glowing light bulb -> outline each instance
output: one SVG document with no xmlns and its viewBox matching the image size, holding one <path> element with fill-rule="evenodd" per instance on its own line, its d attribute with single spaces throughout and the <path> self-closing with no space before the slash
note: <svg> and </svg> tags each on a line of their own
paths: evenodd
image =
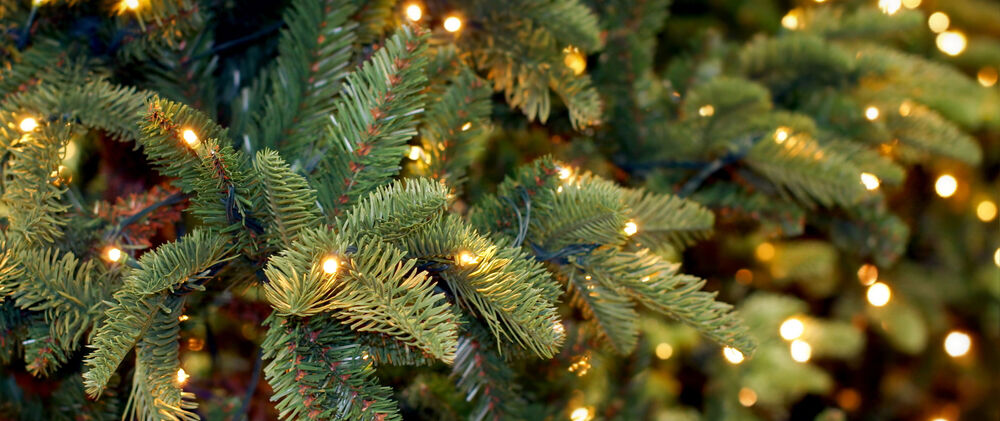
<svg viewBox="0 0 1000 421">
<path fill-rule="evenodd" d="M 472 124 L 471 122 L 467 122 L 465 123 L 464 123 L 460 130 L 464 132 L 464 131 L 468 131 L 472 126 Z"/>
<path fill-rule="evenodd" d="M 415 161 L 421 159 L 425 154 L 424 150 L 419 146 L 415 145 L 411 145 L 408 154 L 408 158 Z"/>
<path fill-rule="evenodd" d="M 664 360 L 669 359 L 673 353 L 673 349 L 671 345 L 666 343 L 659 343 L 655 349 L 655 354 L 659 359 Z"/>
<path fill-rule="evenodd" d="M 902 5 L 908 9 L 915 9 L 915 8 L 919 7 L 922 2 L 922 0 L 902 0 Z"/>
<path fill-rule="evenodd" d="M 415 22 L 419 21 L 422 17 L 422 9 L 419 5 L 415 4 L 409 4 L 405 9 L 405 13 L 408 20 Z"/>
<path fill-rule="evenodd" d="M 19 123 L 19 127 L 22 132 L 30 132 L 34 130 L 38 127 L 38 122 L 33 118 L 29 117 L 24 119 Z"/>
<path fill-rule="evenodd" d="M 988 222 L 992 220 L 997 216 L 998 210 L 997 205 L 993 202 L 989 200 L 983 200 L 977 205 L 976 212 L 977 216 L 980 220 L 984 222 Z"/>
<path fill-rule="evenodd" d="M 960 357 L 966 355 L 969 351 L 971 347 L 971 337 L 965 333 L 957 331 L 951 331 L 946 337 L 944 343 L 944 348 L 950 357 Z"/>
<path fill-rule="evenodd" d="M 628 236 L 632 236 L 638 232 L 638 228 L 637 224 L 633 221 L 626 222 L 623 232 Z"/>
<path fill-rule="evenodd" d="M 560 167 L 558 170 L 558 175 L 560 179 L 564 180 L 569 179 L 572 175 L 572 171 L 570 168 L 566 167 Z"/>
<path fill-rule="evenodd" d="M 189 316 L 187 315 L 182 315 L 178 317 L 178 319 L 181 323 L 182 322 L 189 320 Z"/>
<path fill-rule="evenodd" d="M 723 354 L 725 358 L 729 363 L 734 364 L 739 364 L 744 361 L 745 357 L 740 351 L 734 348 L 728 346 L 723 348 Z"/>
<path fill-rule="evenodd" d="M 738 393 L 738 399 L 740 404 L 745 407 L 750 407 L 754 405 L 757 401 L 757 395 L 754 390 L 745 387 L 740 389 Z"/>
<path fill-rule="evenodd" d="M 954 176 L 947 174 L 939 176 L 935 183 L 935 190 L 938 195 L 943 198 L 948 198 L 954 195 L 957 190 L 958 184 Z"/>
<path fill-rule="evenodd" d="M 465 266 L 477 264 L 479 261 L 479 256 L 467 251 L 462 251 L 459 256 L 459 262 Z"/>
<path fill-rule="evenodd" d="M 774 258 L 776 252 L 774 246 L 769 242 L 764 242 L 757 246 L 755 253 L 757 259 L 764 262 L 769 261 Z"/>
<path fill-rule="evenodd" d="M 794 340 L 799 338 L 804 333 L 804 325 L 802 321 L 794 317 L 786 320 L 782 323 L 779 329 L 780 336 L 786 340 Z"/>
<path fill-rule="evenodd" d="M 189 129 L 185 129 L 182 133 L 182 137 L 185 142 L 190 146 L 195 146 L 200 141 L 197 135 L 194 131 Z"/>
<path fill-rule="evenodd" d="M 106 256 L 109 261 L 114 262 L 118 262 L 122 258 L 123 254 L 122 250 L 116 247 L 109 247 L 106 251 Z"/>
<path fill-rule="evenodd" d="M 190 377 L 183 369 L 184 368 L 179 368 L 177 372 L 177 380 L 178 384 L 183 385 L 187 382 Z"/>
<path fill-rule="evenodd" d="M 878 7 L 879 5 L 880 10 L 889 15 L 892 15 L 899 11 L 902 6 L 902 0 L 879 0 Z"/>
<path fill-rule="evenodd" d="M 804 363 L 809 361 L 811 357 L 812 350 L 810 345 L 806 342 L 801 340 L 796 340 L 791 343 L 790 348 L 790 353 L 792 358 L 797 362 Z"/>
<path fill-rule="evenodd" d="M 333 274 L 337 272 L 339 268 L 339 263 L 336 258 L 331 256 L 324 259 L 322 266 L 323 271 L 327 274 Z"/>
<path fill-rule="evenodd" d="M 998 72 L 996 68 L 987 66 L 980 69 L 977 74 L 977 78 L 979 83 L 984 87 L 990 87 L 996 84 L 998 80 Z"/>
<path fill-rule="evenodd" d="M 931 30 L 936 33 L 940 33 L 946 31 L 950 25 L 950 19 L 946 13 L 940 12 L 934 12 L 929 16 L 928 21 L 928 25 Z"/>
<path fill-rule="evenodd" d="M 1000 267 L 1000 248 L 997 248 L 994 254 L 994 262 L 996 266 Z"/>
<path fill-rule="evenodd" d="M 876 120 L 879 116 L 880 112 L 878 108 L 874 106 L 870 106 L 866 108 L 865 112 L 865 116 L 868 120 L 872 121 Z"/>
<path fill-rule="evenodd" d="M 135 10 L 138 9 L 139 5 L 139 0 L 123 0 L 123 3 L 127 9 L 131 10 Z"/>
<path fill-rule="evenodd" d="M 858 273 L 858 277 L 860 282 L 864 285 L 870 285 L 876 282 L 878 278 L 878 271 L 877 267 L 871 264 L 864 264 L 859 268 Z"/>
<path fill-rule="evenodd" d="M 707 105 L 700 107 L 698 111 L 699 115 L 703 117 L 709 117 L 713 115 L 715 111 L 714 106 L 710 105 Z"/>
<path fill-rule="evenodd" d="M 788 129 L 784 127 L 779 127 L 776 131 L 774 137 L 776 143 L 781 144 L 789 138 L 790 133 Z"/>
<path fill-rule="evenodd" d="M 864 172 L 860 175 L 861 182 L 867 190 L 872 191 L 878 189 L 880 185 L 880 181 L 876 175 L 870 173 Z"/>
<path fill-rule="evenodd" d="M 960 54 L 965 50 L 967 43 L 966 37 L 960 31 L 946 31 L 939 34 L 936 39 L 936 46 L 943 52 L 951 56 L 956 56 Z"/>
<path fill-rule="evenodd" d="M 586 62 L 586 58 L 577 47 L 570 46 L 565 48 L 563 51 L 564 55 L 564 64 L 573 71 L 575 75 L 580 75 L 585 71 L 587 63 Z"/>
<path fill-rule="evenodd" d="M 587 408 L 583 407 L 578 407 L 571 412 L 570 417 L 571 421 L 587 421 L 591 419 L 592 415 L 591 411 Z"/>
<path fill-rule="evenodd" d="M 799 26 L 798 9 L 793 9 L 786 14 L 781 20 L 782 26 L 790 30 L 796 30 Z"/>
<path fill-rule="evenodd" d="M 932 421 L 950 421 L 946 418 L 942 417 L 938 417 L 931 420 Z"/>
<path fill-rule="evenodd" d="M 460 30 L 462 26 L 462 21 L 458 17 L 452 16 L 448 16 L 445 20 L 443 24 L 445 30 L 449 32 L 456 32 Z"/>
<path fill-rule="evenodd" d="M 885 306 L 891 300 L 891 291 L 887 284 L 876 282 L 868 288 L 866 296 L 868 301 L 872 306 L 879 307 Z"/>
</svg>

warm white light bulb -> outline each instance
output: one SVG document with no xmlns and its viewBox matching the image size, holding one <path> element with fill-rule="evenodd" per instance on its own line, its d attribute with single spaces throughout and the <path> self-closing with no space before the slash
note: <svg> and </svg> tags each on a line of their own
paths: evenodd
<svg viewBox="0 0 1000 421">
<path fill-rule="evenodd" d="M 632 236 L 638 232 L 638 228 L 637 224 L 633 221 L 626 222 L 623 232 L 628 236 Z"/>
<path fill-rule="evenodd" d="M 571 421 L 589 421 L 592 415 L 589 409 L 584 407 L 579 407 L 572 411 L 570 415 Z"/>
<path fill-rule="evenodd" d="M 443 24 L 445 30 L 449 32 L 456 32 L 461 29 L 462 25 L 462 21 L 457 17 L 451 16 L 446 18 Z"/>
<path fill-rule="evenodd" d="M 698 111 L 699 115 L 703 117 L 709 117 L 713 115 L 715 111 L 714 106 L 710 105 L 707 105 L 700 107 Z"/>
<path fill-rule="evenodd" d="M 560 167 L 558 170 L 558 175 L 560 179 L 564 180 L 569 179 L 572 175 L 572 171 L 570 168 L 566 167 Z"/>
<path fill-rule="evenodd" d="M 792 358 L 797 362 L 804 363 L 809 361 L 811 357 L 812 350 L 810 345 L 806 342 L 801 340 L 794 340 L 790 345 L 790 353 Z"/>
<path fill-rule="evenodd" d="M 899 11 L 902 6 L 902 0 L 879 0 L 878 6 L 883 12 L 889 15 L 892 15 Z"/>
<path fill-rule="evenodd" d="M 123 3 L 127 9 L 134 10 L 136 10 L 139 6 L 140 5 L 138 0 L 123 0 Z"/>
<path fill-rule="evenodd" d="M 788 129 L 784 127 L 779 127 L 776 131 L 774 137 L 776 143 L 780 144 L 787 140 L 790 134 Z"/>
<path fill-rule="evenodd" d="M 339 263 L 335 257 L 327 257 L 322 264 L 323 271 L 328 274 L 333 274 L 337 272 L 339 268 Z"/>
<path fill-rule="evenodd" d="M 425 153 L 423 149 L 419 146 L 415 145 L 411 145 L 409 150 L 408 157 L 409 159 L 414 161 L 418 160 L 423 157 Z"/>
<path fill-rule="evenodd" d="M 891 291 L 887 284 L 876 282 L 868 288 L 866 296 L 870 304 L 876 307 L 881 307 L 887 304 L 891 298 Z"/>
<path fill-rule="evenodd" d="M 479 256 L 467 251 L 460 252 L 459 259 L 460 263 L 465 266 L 477 264 L 479 261 Z"/>
<path fill-rule="evenodd" d="M 944 347 L 949 356 L 956 357 L 960 357 L 966 355 L 969 351 L 971 347 L 971 337 L 965 333 L 957 331 L 951 331 L 946 337 L 944 343 Z"/>
<path fill-rule="evenodd" d="M 977 205 L 976 212 L 977 216 L 980 220 L 984 222 L 988 222 L 992 220 L 997 216 L 998 210 L 997 205 L 993 201 L 989 200 L 983 200 Z"/>
<path fill-rule="evenodd" d="M 907 8 L 910 9 L 914 9 L 918 7 L 919 7 L 922 2 L 922 0 L 902 0 L 902 5 Z"/>
<path fill-rule="evenodd" d="M 121 259 L 123 255 L 122 250 L 116 247 L 109 247 L 106 252 L 106 256 L 109 261 L 113 262 L 117 262 Z"/>
<path fill-rule="evenodd" d="M 939 34 L 936 39 L 936 46 L 943 52 L 951 56 L 956 56 L 960 54 L 965 50 L 967 43 L 966 37 L 960 31 L 946 31 Z"/>
<path fill-rule="evenodd" d="M 950 25 L 950 19 L 946 13 L 940 12 L 934 12 L 929 16 L 928 21 L 928 25 L 931 30 L 936 33 L 940 33 L 946 31 Z"/>
<path fill-rule="evenodd" d="M 865 116 L 868 120 L 872 121 L 876 120 L 879 116 L 880 115 L 880 111 L 877 107 L 873 106 L 870 106 L 866 108 L 865 112 Z"/>
<path fill-rule="evenodd" d="M 198 143 L 199 139 L 197 135 L 194 131 L 189 129 L 185 129 L 182 133 L 182 137 L 185 142 L 190 146 L 194 146 Z"/>
<path fill-rule="evenodd" d="M 872 191 L 878 189 L 880 185 L 880 181 L 876 175 L 870 173 L 864 172 L 860 175 L 861 182 L 867 190 Z"/>
<path fill-rule="evenodd" d="M 661 343 L 656 346 L 655 351 L 657 358 L 664 360 L 669 359 L 673 353 L 673 349 L 671 345 L 666 343 Z"/>
<path fill-rule="evenodd" d="M 780 336 L 786 340 L 794 340 L 799 338 L 804 333 L 804 325 L 802 321 L 794 317 L 786 320 L 782 323 L 779 329 Z"/>
<path fill-rule="evenodd" d="M 765 262 L 769 261 L 775 257 L 776 251 L 774 246 L 769 242 L 764 242 L 757 246 L 755 250 L 755 254 L 758 260 Z"/>
<path fill-rule="evenodd" d="M 745 357 L 740 351 L 734 348 L 727 346 L 723 348 L 723 354 L 725 358 L 729 363 L 734 364 L 739 364 L 744 361 Z"/>
<path fill-rule="evenodd" d="M 406 7 L 405 12 L 407 19 L 414 22 L 420 21 L 422 17 L 422 10 L 420 6 L 416 4 L 411 4 Z"/>
<path fill-rule="evenodd" d="M 464 132 L 464 131 L 468 131 L 472 126 L 472 124 L 471 122 L 467 122 L 463 124 L 460 130 Z"/>
<path fill-rule="evenodd" d="M 738 399 L 740 404 L 745 407 L 750 407 L 754 405 L 757 401 L 758 397 L 755 391 L 749 388 L 744 387 L 739 390 L 738 395 Z"/>
<path fill-rule="evenodd" d="M 958 185 L 957 180 L 955 177 L 949 174 L 944 174 L 939 176 L 935 183 L 935 190 L 938 195 L 943 198 L 948 198 L 954 195 L 957 190 Z"/>
<path fill-rule="evenodd" d="M 187 382 L 190 376 L 182 369 L 184 368 L 180 368 L 177 372 L 177 380 L 178 384 L 183 385 Z"/>
<path fill-rule="evenodd" d="M 29 117 L 24 119 L 19 123 L 19 127 L 22 132 L 30 132 L 34 130 L 38 127 L 38 121 L 33 118 Z"/>
<path fill-rule="evenodd" d="M 799 26 L 799 22 L 797 9 L 794 9 L 786 14 L 781 20 L 782 26 L 790 30 L 796 30 Z"/>
</svg>

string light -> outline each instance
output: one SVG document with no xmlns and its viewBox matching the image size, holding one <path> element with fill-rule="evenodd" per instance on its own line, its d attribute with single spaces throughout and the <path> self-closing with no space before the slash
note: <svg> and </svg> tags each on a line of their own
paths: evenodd
<svg viewBox="0 0 1000 421">
<path fill-rule="evenodd" d="M 134 10 L 138 9 L 139 5 L 140 5 L 138 0 L 123 0 L 124 7 L 130 10 Z"/>
<path fill-rule="evenodd" d="M 194 131 L 189 129 L 185 129 L 182 133 L 182 138 L 188 145 L 192 147 L 196 146 L 199 141 L 199 139 L 197 135 Z"/>
<path fill-rule="evenodd" d="M 863 172 L 860 176 L 861 183 L 864 185 L 867 190 L 872 191 L 878 189 L 880 185 L 880 181 L 876 175 L 867 172 Z"/>
<path fill-rule="evenodd" d="M 570 168 L 566 167 L 559 167 L 558 172 L 558 176 L 561 180 L 565 180 L 569 179 L 572 175 L 572 171 Z"/>
<path fill-rule="evenodd" d="M 965 50 L 967 43 L 966 37 L 960 31 L 944 31 L 937 35 L 936 42 L 937 47 L 943 52 L 951 56 L 956 56 L 960 54 Z"/>
<path fill-rule="evenodd" d="M 879 116 L 880 112 L 878 108 L 874 106 L 870 106 L 866 108 L 865 112 L 865 116 L 868 120 L 872 121 L 876 120 Z"/>
<path fill-rule="evenodd" d="M 868 301 L 872 306 L 879 307 L 885 306 L 891 300 L 891 291 L 887 284 L 876 282 L 868 288 L 866 296 Z"/>
<path fill-rule="evenodd" d="M 659 343 L 655 349 L 655 354 L 659 359 L 663 360 L 667 360 L 672 356 L 673 352 L 673 348 L 670 344 L 666 343 Z"/>
<path fill-rule="evenodd" d="M 779 127 L 776 131 L 774 137 L 776 143 L 780 144 L 789 138 L 790 133 L 788 129 L 784 127 Z"/>
<path fill-rule="evenodd" d="M 585 57 L 576 46 L 568 46 L 563 50 L 564 56 L 564 64 L 577 75 L 584 73 L 587 65 Z"/>
<path fill-rule="evenodd" d="M 411 145 L 408 154 L 408 158 L 415 161 L 421 159 L 425 154 L 424 150 L 419 146 L 415 145 Z"/>
<path fill-rule="evenodd" d="M 29 117 L 22 119 L 18 126 L 22 132 L 30 132 L 35 130 L 38 126 L 38 122 L 34 118 Z"/>
<path fill-rule="evenodd" d="M 899 11 L 902 6 L 902 0 L 879 0 L 878 5 L 881 11 L 889 15 L 892 15 Z"/>
<path fill-rule="evenodd" d="M 715 111 L 714 106 L 710 105 L 707 105 L 700 107 L 698 111 L 699 115 L 703 117 L 709 117 L 713 115 Z"/>
<path fill-rule="evenodd" d="M 878 278 L 878 271 L 877 267 L 871 264 L 863 264 L 859 269 L 857 274 L 860 282 L 864 285 L 868 286 L 876 282 Z"/>
<path fill-rule="evenodd" d="M 782 26 L 790 30 L 796 30 L 799 26 L 798 9 L 793 9 L 786 14 L 781 20 Z"/>
<path fill-rule="evenodd" d="M 790 345 L 790 352 L 792 359 L 797 362 L 804 363 L 809 361 L 811 357 L 812 350 L 810 345 L 806 342 L 802 340 L 794 340 Z"/>
<path fill-rule="evenodd" d="M 1000 267 L 1000 248 L 997 248 L 994 254 L 994 262 L 996 266 Z"/>
<path fill-rule="evenodd" d="M 984 87 L 990 87 L 997 83 L 998 79 L 998 72 L 996 68 L 987 66 L 980 69 L 977 74 L 977 78 L 979 83 Z"/>
<path fill-rule="evenodd" d="M 120 248 L 111 246 L 107 249 L 105 254 L 108 260 L 112 262 L 118 262 L 122 258 L 123 254 L 122 250 Z"/>
<path fill-rule="evenodd" d="M 462 251 L 459 256 L 459 262 L 465 266 L 477 264 L 479 261 L 479 256 L 467 251 Z"/>
<path fill-rule="evenodd" d="M 639 280 L 643 283 L 646 283 L 650 281 L 651 280 L 651 276 L 646 276 L 642 278 Z"/>
<path fill-rule="evenodd" d="M 743 354 L 738 350 L 734 348 L 727 346 L 723 348 L 723 354 L 726 360 L 730 363 L 735 365 L 743 362 L 745 358 Z"/>
<path fill-rule="evenodd" d="M 932 421 L 950 421 L 946 418 L 942 417 L 937 417 L 931 420 Z"/>
<path fill-rule="evenodd" d="M 971 338 L 967 333 L 956 331 L 951 331 L 946 337 L 944 343 L 944 348 L 950 357 L 960 357 L 966 355 L 969 351 L 971 347 Z"/>
<path fill-rule="evenodd" d="M 187 382 L 190 377 L 183 369 L 184 368 L 179 368 L 177 372 L 177 381 L 179 385 L 183 385 Z"/>
<path fill-rule="evenodd" d="M 408 20 L 415 22 L 419 21 L 422 17 L 422 10 L 420 6 L 416 4 L 411 4 L 405 7 L 405 13 Z"/>
<path fill-rule="evenodd" d="M 586 375 L 591 366 L 590 362 L 589 364 L 590 357 L 589 353 L 580 357 L 576 362 L 574 362 L 568 367 L 568 371 L 576 373 L 580 377 Z"/>
<path fill-rule="evenodd" d="M 928 25 L 931 30 L 936 33 L 940 33 L 946 31 L 950 25 L 950 19 L 947 14 L 939 11 L 931 14 L 928 19 Z"/>
<path fill-rule="evenodd" d="M 764 242 L 757 246 L 755 250 L 755 254 L 758 260 L 765 262 L 770 261 L 775 255 L 775 247 L 769 242 Z"/>
<path fill-rule="evenodd" d="M 804 325 L 802 321 L 797 318 L 792 317 L 784 321 L 779 328 L 780 335 L 786 340 L 794 340 L 799 338 L 804 333 Z"/>
<path fill-rule="evenodd" d="M 957 190 L 958 183 L 954 176 L 948 174 L 944 174 L 939 176 L 935 183 L 935 190 L 938 195 L 943 198 L 948 198 L 954 195 Z"/>
<path fill-rule="evenodd" d="M 467 131 L 472 127 L 472 123 L 471 122 L 467 122 L 463 124 L 463 125 L 460 129 L 462 132 Z"/>
<path fill-rule="evenodd" d="M 992 220 L 997 216 L 998 210 L 997 205 L 993 202 L 989 200 L 983 200 L 977 205 L 976 212 L 977 216 L 980 220 L 984 222 L 988 222 Z"/>
<path fill-rule="evenodd" d="M 339 263 L 335 257 L 331 256 L 326 257 L 322 263 L 322 267 L 323 271 L 327 274 L 333 274 L 337 272 L 339 268 Z"/>
<path fill-rule="evenodd" d="M 635 222 L 630 220 L 631 221 L 627 221 L 623 230 L 626 235 L 627 236 L 631 236 L 637 233 L 638 231 L 638 227 L 636 223 Z"/>
<path fill-rule="evenodd" d="M 902 5 L 908 9 L 915 9 L 915 8 L 919 7 L 922 2 L 922 0 L 902 0 Z"/>
<path fill-rule="evenodd" d="M 571 412 L 570 417 L 570 421 L 589 421 L 592 416 L 590 409 L 583 407 L 578 407 Z"/>
<path fill-rule="evenodd" d="M 752 389 L 744 387 L 739 390 L 738 395 L 738 399 L 740 404 L 745 407 L 750 407 L 754 405 L 757 401 L 757 394 Z"/>
<path fill-rule="evenodd" d="M 563 186 L 558 186 L 557 189 L 557 193 L 562 193 L 564 189 Z"/>
<path fill-rule="evenodd" d="M 181 323 L 182 322 L 189 320 L 189 316 L 187 315 L 182 315 L 178 317 L 178 319 Z"/>
<path fill-rule="evenodd" d="M 454 16 L 448 16 L 444 21 L 443 25 L 445 30 L 449 32 L 456 32 L 460 30 L 462 26 L 462 21 L 458 17 Z"/>
</svg>

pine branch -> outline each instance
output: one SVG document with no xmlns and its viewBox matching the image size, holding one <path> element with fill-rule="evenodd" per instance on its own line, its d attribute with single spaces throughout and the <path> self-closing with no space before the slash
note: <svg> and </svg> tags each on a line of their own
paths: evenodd
<svg viewBox="0 0 1000 421">
<path fill-rule="evenodd" d="M 261 181 L 266 209 L 264 223 L 266 230 L 265 239 L 272 248 L 280 249 L 288 246 L 300 238 L 301 231 L 318 225 L 322 219 L 322 215 L 316 207 L 317 200 L 315 191 L 309 187 L 308 183 L 301 175 L 294 173 L 275 151 L 265 150 L 257 153 L 253 166 Z"/>
<path fill-rule="evenodd" d="M 425 35 L 410 27 L 404 27 L 394 35 L 360 68 L 349 76 L 336 105 L 336 111 L 327 127 L 327 134 L 307 153 L 316 156 L 306 161 L 305 168 L 314 178 L 314 186 L 318 189 L 320 204 L 334 214 L 339 213 L 348 205 L 380 185 L 384 184 L 399 171 L 398 163 L 406 151 L 405 142 L 416 133 L 417 115 L 423 112 L 424 95 L 422 91 L 427 81 L 422 72 L 427 59 L 423 55 Z"/>
</svg>

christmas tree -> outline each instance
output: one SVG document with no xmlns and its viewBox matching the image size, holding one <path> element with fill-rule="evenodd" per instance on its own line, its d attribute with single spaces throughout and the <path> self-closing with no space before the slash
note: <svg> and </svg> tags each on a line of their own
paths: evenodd
<svg viewBox="0 0 1000 421">
<path fill-rule="evenodd" d="M 1000 6 L 985 0 L 858 0 L 718 2 L 651 0 L 424 0 L 314 0 L 219 2 L 194 0 L 2 1 L 0 158 L 0 419 L 270 420 L 527 419 L 576 420 L 994 419 L 1000 416 L 997 347 L 1000 343 L 1000 231 L 996 222 L 1000 165 Z"/>
</svg>

